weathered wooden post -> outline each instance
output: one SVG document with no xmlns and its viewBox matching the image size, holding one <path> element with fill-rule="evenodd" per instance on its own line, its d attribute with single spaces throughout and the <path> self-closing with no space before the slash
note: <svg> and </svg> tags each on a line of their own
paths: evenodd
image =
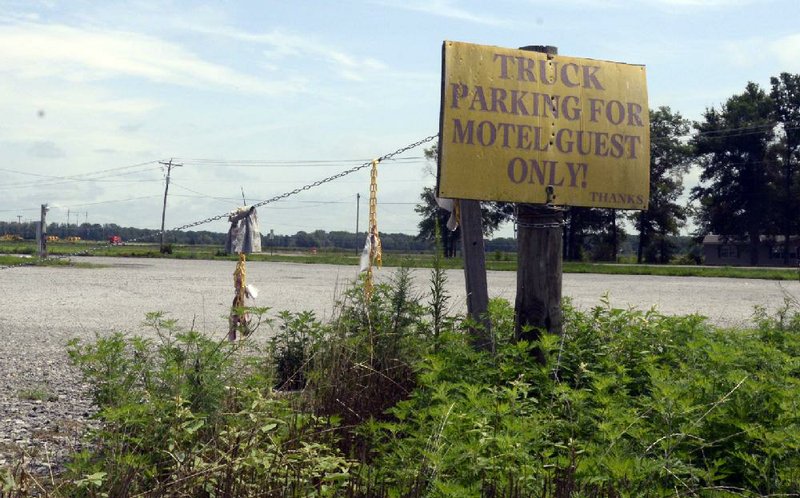
<svg viewBox="0 0 800 498">
<path fill-rule="evenodd" d="M 42 204 L 41 207 L 40 221 L 37 227 L 37 231 L 36 233 L 37 237 L 38 255 L 40 259 L 46 259 L 48 255 L 47 248 L 47 228 L 46 215 L 48 211 L 47 204 Z"/>
<path fill-rule="evenodd" d="M 515 335 L 518 340 L 537 341 L 542 331 L 558 334 L 562 332 L 562 313 L 561 309 L 562 283 L 563 211 L 551 205 L 555 195 L 553 185 L 545 187 L 548 200 L 548 204 L 517 204 L 517 227 L 518 231 L 517 254 L 518 261 L 517 276 L 517 291 L 515 303 Z M 551 57 L 558 54 L 557 46 L 523 46 L 519 49 L 544 53 Z M 544 362 L 544 354 L 538 349 L 536 353 L 539 360 Z"/>
<path fill-rule="evenodd" d="M 467 311 L 469 316 L 477 325 L 471 329 L 473 347 L 480 350 L 494 351 L 494 342 L 492 338 L 491 323 L 488 317 L 488 291 L 485 261 L 485 252 L 482 227 L 482 221 L 479 201 L 471 200 L 460 200 L 460 216 L 462 235 L 462 250 L 464 262 L 465 285 L 467 296 Z"/>
</svg>

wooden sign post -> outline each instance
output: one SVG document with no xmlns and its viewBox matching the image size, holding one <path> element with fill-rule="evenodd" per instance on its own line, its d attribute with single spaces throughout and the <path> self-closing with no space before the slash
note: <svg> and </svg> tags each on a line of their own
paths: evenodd
<svg viewBox="0 0 800 498">
<path fill-rule="evenodd" d="M 515 304 L 515 336 L 518 340 L 537 341 L 542 330 L 556 334 L 562 334 L 562 313 L 561 309 L 562 289 L 562 256 L 563 210 L 552 206 L 554 189 L 551 185 L 545 188 L 548 199 L 548 204 L 517 204 L 517 288 Z M 544 53 L 550 56 L 557 55 L 557 47 L 549 46 L 527 46 L 520 49 Z M 535 353 L 541 363 L 545 360 L 543 352 L 538 348 Z"/>
<path fill-rule="evenodd" d="M 485 253 L 480 206 L 480 202 L 473 200 L 460 200 L 460 217 L 462 236 L 462 251 L 464 262 L 465 283 L 467 298 L 467 310 L 469 317 L 477 324 L 471 329 L 472 343 L 477 350 L 481 350 L 494 352 L 494 342 L 492 338 L 491 323 L 488 316 L 488 289 L 485 262 Z"/>
</svg>

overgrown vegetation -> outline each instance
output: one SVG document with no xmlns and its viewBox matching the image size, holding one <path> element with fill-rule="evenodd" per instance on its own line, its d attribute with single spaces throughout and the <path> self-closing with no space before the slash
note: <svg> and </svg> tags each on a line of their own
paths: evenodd
<svg viewBox="0 0 800 498">
<path fill-rule="evenodd" d="M 493 300 L 490 309 L 496 341 L 496 354 L 473 351 L 462 319 L 446 315 L 446 296 L 441 293 L 442 272 L 432 271 L 431 293 L 416 296 L 405 269 L 398 270 L 392 283 L 379 286 L 368 303 L 358 287 L 343 294 L 337 317 L 325 324 L 309 313 L 281 313 L 273 321 L 265 320 L 264 309 L 252 311 L 273 327 L 274 340 L 219 341 L 182 328 L 159 313 L 147 316 L 157 338 L 149 339 L 112 335 L 90 343 L 71 342 L 69 354 L 91 387 L 99 424 L 89 435 L 91 446 L 72 457 L 67 473 L 48 492 L 55 496 L 442 496 L 520 497 L 717 496 L 791 495 L 800 493 L 800 308 L 792 301 L 773 316 L 757 309 L 753 328 L 732 330 L 716 328 L 698 316 L 670 317 L 651 311 L 611 309 L 607 301 L 585 312 L 565 304 L 563 337 L 544 335 L 538 344 L 513 341 L 513 310 L 507 301 Z M 19 496 L 26 474 L 18 468 L 0 475 L 0 495 Z M 546 352 L 546 365 L 535 360 L 532 347 Z"/>
</svg>

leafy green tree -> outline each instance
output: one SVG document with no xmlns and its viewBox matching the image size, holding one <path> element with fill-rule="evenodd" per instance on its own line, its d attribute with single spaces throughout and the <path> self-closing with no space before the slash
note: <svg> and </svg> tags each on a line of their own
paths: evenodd
<svg viewBox="0 0 800 498">
<path fill-rule="evenodd" d="M 730 97 L 719 110 L 712 108 L 706 110 L 703 121 L 695 125 L 697 132 L 693 140 L 702 170 L 701 184 L 692 190 L 693 198 L 700 202 L 697 219 L 700 234 L 716 233 L 726 237 L 749 241 L 751 265 L 757 265 L 760 240 L 764 228 L 770 220 L 769 208 L 768 153 L 774 134 L 775 123 L 772 100 L 757 84 L 749 82 L 743 93 Z"/>
<path fill-rule="evenodd" d="M 607 217 L 604 209 L 581 207 L 567 207 L 564 212 L 563 247 L 563 259 L 573 261 L 579 261 L 597 256 L 592 248 L 595 235 L 602 232 Z"/>
<path fill-rule="evenodd" d="M 441 229 L 442 244 L 445 257 L 455 257 L 456 249 L 461 232 L 460 227 L 453 231 L 446 229 L 446 223 L 450 216 L 449 212 L 439 207 L 435 195 L 434 188 L 424 187 L 420 197 L 422 202 L 415 207 L 415 211 L 422 217 L 418 225 L 419 230 L 418 239 L 434 242 L 435 238 L 435 228 L 437 224 Z M 513 215 L 513 204 L 501 202 L 481 202 L 482 229 L 485 236 L 491 235 L 505 221 L 509 220 Z M 438 157 L 438 144 L 425 150 L 425 155 L 428 160 L 435 162 Z"/>
<path fill-rule="evenodd" d="M 436 201 L 434 189 L 430 187 L 424 187 L 420 195 L 421 203 L 415 206 L 414 210 L 419 214 L 421 218 L 418 224 L 419 232 L 417 239 L 434 242 L 437 229 L 439 230 L 444 257 L 449 258 L 455 256 L 457 244 L 460 238 L 461 230 L 460 226 L 453 231 L 447 229 L 446 225 L 450 216 L 449 212 L 439 207 Z"/>
<path fill-rule="evenodd" d="M 314 234 L 310 234 L 304 231 L 298 231 L 293 237 L 294 246 L 304 248 L 319 247 L 319 242 Z"/>
<path fill-rule="evenodd" d="M 683 192 L 683 177 L 688 171 L 694 156 L 693 146 L 682 141 L 682 137 L 688 135 L 690 130 L 690 122 L 682 117 L 679 112 L 674 112 L 668 107 L 663 106 L 656 110 L 650 110 L 650 199 L 648 209 L 629 216 L 639 234 L 639 242 L 637 250 L 637 262 L 659 263 L 668 263 L 677 248 L 669 236 L 678 235 L 680 228 L 685 225 L 688 215 L 688 207 L 678 203 L 678 199 Z"/>
<path fill-rule="evenodd" d="M 780 225 L 781 231 L 784 236 L 783 256 L 785 265 L 789 263 L 789 246 L 791 234 L 798 232 L 799 223 L 797 213 L 800 206 L 800 194 L 797 183 L 797 164 L 800 151 L 800 74 L 791 74 L 783 72 L 779 77 L 772 77 L 770 97 L 772 97 L 774 118 L 781 126 L 782 138 L 782 154 L 779 154 L 780 162 L 780 201 L 782 205 Z"/>
</svg>

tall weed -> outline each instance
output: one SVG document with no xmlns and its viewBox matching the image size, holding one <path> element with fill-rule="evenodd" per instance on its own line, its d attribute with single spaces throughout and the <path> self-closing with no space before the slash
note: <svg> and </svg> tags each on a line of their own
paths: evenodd
<svg viewBox="0 0 800 498">
<path fill-rule="evenodd" d="M 499 340 L 496 357 L 474 352 L 462 335 L 449 335 L 446 348 L 422 360 L 414 393 L 389 411 L 395 419 L 370 427 L 378 458 L 373 465 L 373 476 L 413 496 L 562 496 L 761 495 L 800 492 L 800 371 L 798 314 L 762 320 L 758 330 L 718 329 L 697 316 L 669 317 L 656 312 L 614 309 L 605 304 L 583 313 L 566 306 L 564 339 L 544 335 L 538 345 Z M 548 356 L 547 367 L 531 360 L 528 349 L 539 346 Z M 495 320 L 499 338 L 511 336 L 509 321 Z"/>
<path fill-rule="evenodd" d="M 352 464 L 338 453 L 332 422 L 298 410 L 289 397 L 276 396 L 272 390 L 272 366 L 252 342 L 215 341 L 194 331 L 182 330 L 174 323 L 155 313 L 147 318 L 158 332 L 159 339 L 154 341 L 115 334 L 91 344 L 72 342 L 69 351 L 72 359 L 92 386 L 100 426 L 90 434 L 91 448 L 73 456 L 65 491 L 65 496 L 333 496 L 346 489 Z"/>
</svg>

